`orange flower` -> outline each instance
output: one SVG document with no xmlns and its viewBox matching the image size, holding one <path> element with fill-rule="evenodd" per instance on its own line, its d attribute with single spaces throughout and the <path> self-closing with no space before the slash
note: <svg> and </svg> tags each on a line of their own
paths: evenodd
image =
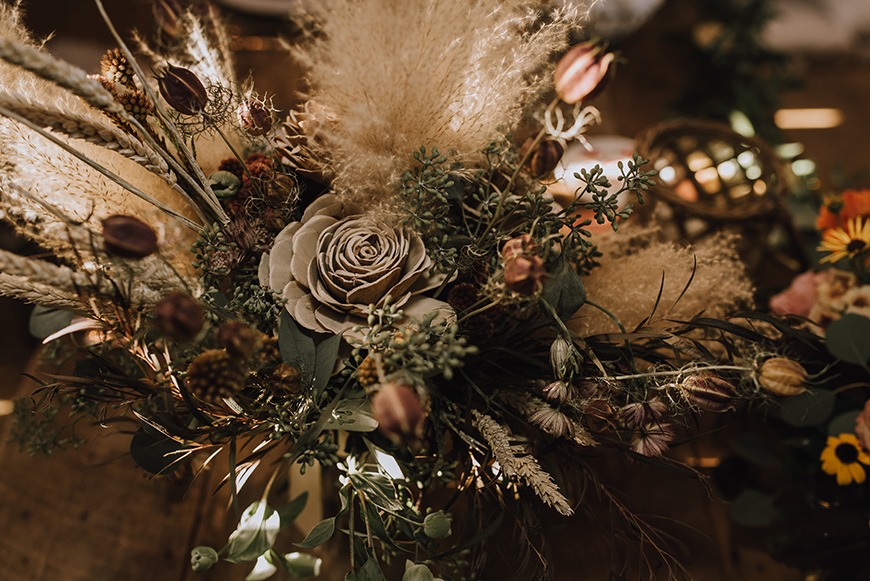
<svg viewBox="0 0 870 581">
<path fill-rule="evenodd" d="M 823 232 L 831 228 L 843 227 L 847 221 L 853 218 L 870 216 L 870 188 L 861 190 L 846 190 L 841 195 L 825 201 L 816 220 L 816 228 Z"/>
</svg>

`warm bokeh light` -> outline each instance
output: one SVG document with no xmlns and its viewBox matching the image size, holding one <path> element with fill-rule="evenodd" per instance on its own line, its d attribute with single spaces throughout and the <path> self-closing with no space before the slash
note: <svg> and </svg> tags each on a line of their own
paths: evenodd
<svg viewBox="0 0 870 581">
<path fill-rule="evenodd" d="M 833 108 L 795 108 L 793 109 L 780 109 L 775 114 L 774 120 L 777 126 L 782 129 L 814 129 L 833 128 L 842 124 L 845 119 L 841 110 Z"/>
</svg>

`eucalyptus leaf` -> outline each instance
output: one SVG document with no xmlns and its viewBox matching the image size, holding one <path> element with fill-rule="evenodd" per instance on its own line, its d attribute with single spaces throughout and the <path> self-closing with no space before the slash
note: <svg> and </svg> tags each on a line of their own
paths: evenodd
<svg viewBox="0 0 870 581">
<path fill-rule="evenodd" d="M 373 472 L 350 472 L 348 475 L 354 488 L 365 493 L 368 500 L 372 502 L 380 508 L 395 512 L 402 510 L 403 506 L 397 499 L 397 493 L 392 481 L 390 478 L 379 473 Z"/>
<path fill-rule="evenodd" d="M 370 556 L 359 570 L 355 572 L 351 572 L 345 577 L 346 581 L 386 581 L 382 571 L 376 558 Z"/>
<path fill-rule="evenodd" d="M 862 410 L 850 410 L 834 417 L 829 424 L 827 434 L 830 436 L 838 436 L 844 433 L 855 433 L 856 421 Z"/>
<path fill-rule="evenodd" d="M 757 434 L 744 434 L 731 438 L 730 444 L 741 457 L 755 464 L 762 465 L 775 465 L 780 463 L 780 459 L 771 442 L 767 439 Z"/>
<path fill-rule="evenodd" d="M 316 347 L 313 386 L 314 395 L 318 397 L 322 394 L 326 387 L 332 374 L 342 340 L 342 335 L 335 335 L 323 341 Z"/>
<path fill-rule="evenodd" d="M 152 474 L 166 474 L 170 473 L 183 463 L 181 451 L 187 449 L 186 446 L 171 439 L 158 432 L 145 429 L 141 426 L 131 439 L 130 452 L 133 460 L 141 467 Z"/>
<path fill-rule="evenodd" d="M 580 276 L 569 262 L 562 258 L 554 271 L 550 273 L 545 282 L 542 292 L 542 296 L 553 308 L 561 320 L 566 320 L 575 314 L 586 301 L 586 291 Z"/>
<path fill-rule="evenodd" d="M 367 519 L 367 524 L 373 534 L 380 540 L 396 549 L 403 550 L 392 539 L 386 529 L 382 518 L 376 506 L 372 503 L 366 501 L 365 508 Z"/>
<path fill-rule="evenodd" d="M 373 414 L 370 400 L 367 398 L 352 399 L 348 398 L 341 401 L 326 422 L 325 429 L 339 429 L 351 432 L 370 432 L 378 428 L 378 423 Z"/>
<path fill-rule="evenodd" d="M 302 542 L 296 544 L 297 547 L 304 549 L 312 549 L 324 543 L 331 538 L 334 533 L 336 528 L 335 517 L 330 517 L 315 525 Z"/>
<path fill-rule="evenodd" d="M 272 563 L 271 556 L 271 552 L 269 550 L 258 558 L 254 568 L 245 578 L 245 581 L 262 581 L 271 577 L 277 572 L 277 567 Z"/>
<path fill-rule="evenodd" d="M 865 366 L 870 358 L 870 318 L 855 314 L 845 314 L 840 318 L 830 323 L 826 331 L 826 344 L 829 352 L 835 357 L 849 363 Z"/>
<path fill-rule="evenodd" d="M 809 390 L 798 395 L 787 398 L 783 401 L 780 413 L 783 420 L 793 426 L 802 427 L 819 425 L 827 420 L 833 411 L 836 397 L 835 392 L 824 390 Z"/>
<path fill-rule="evenodd" d="M 230 535 L 229 543 L 226 548 L 227 554 L 225 560 L 235 563 L 255 560 L 270 550 L 274 543 L 280 528 L 280 515 L 266 503 L 256 502 L 244 510 L 238 528 Z"/>
<path fill-rule="evenodd" d="M 744 526 L 751 527 L 764 527 L 768 526 L 772 523 L 774 516 L 774 506 L 772 497 L 762 492 L 752 489 L 745 490 L 737 497 L 732 505 L 732 514 L 736 522 Z"/>
<path fill-rule="evenodd" d="M 293 500 L 278 509 L 277 510 L 280 520 L 280 530 L 283 530 L 291 524 L 299 515 L 304 510 L 308 497 L 308 491 L 303 492 Z"/>
<path fill-rule="evenodd" d="M 279 330 L 279 347 L 281 356 L 284 363 L 291 365 L 301 370 L 303 379 L 303 385 L 307 387 L 312 384 L 316 367 L 316 351 L 313 339 L 304 333 L 284 308 L 281 317 L 281 324 Z"/>
<path fill-rule="evenodd" d="M 220 199 L 228 198 L 236 194 L 240 188 L 242 183 L 233 173 L 226 171 L 218 171 L 213 173 L 209 177 L 209 184 L 217 197 Z"/>
<path fill-rule="evenodd" d="M 423 564 L 412 564 L 409 560 L 406 565 L 406 569 L 402 577 L 402 581 L 434 581 L 434 576 L 427 566 Z"/>
</svg>

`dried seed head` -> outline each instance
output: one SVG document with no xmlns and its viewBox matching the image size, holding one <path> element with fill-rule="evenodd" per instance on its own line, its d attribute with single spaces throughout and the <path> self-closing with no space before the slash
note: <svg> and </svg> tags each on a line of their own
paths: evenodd
<svg viewBox="0 0 870 581">
<path fill-rule="evenodd" d="M 704 411 L 715 412 L 722 412 L 734 409 L 733 398 L 737 396 L 734 387 L 728 382 L 712 374 L 703 373 L 685 378 L 679 386 L 687 400 Z"/>
<path fill-rule="evenodd" d="M 373 415 L 378 422 L 381 433 L 395 442 L 401 442 L 410 443 L 419 440 L 423 435 L 423 429 L 426 417 L 423 405 L 413 388 L 406 385 L 388 382 L 382 385 L 372 399 Z"/>
<path fill-rule="evenodd" d="M 147 117 L 153 113 L 153 106 L 146 94 L 138 90 L 131 90 L 117 97 L 117 100 L 122 107 L 142 124 L 146 123 Z"/>
<path fill-rule="evenodd" d="M 558 437 L 573 438 L 575 432 L 574 425 L 570 418 L 558 409 L 546 405 L 533 413 L 529 418 L 529 422 L 535 424 L 539 425 L 542 430 L 554 436 Z"/>
<path fill-rule="evenodd" d="M 549 176 L 557 166 L 564 153 L 564 147 L 559 143 L 549 139 L 544 139 L 537 144 L 534 150 L 528 158 L 523 167 L 534 179 L 541 179 Z M 524 158 L 534 142 L 534 138 L 528 138 L 521 148 L 519 154 L 520 159 Z"/>
<path fill-rule="evenodd" d="M 654 399 L 644 403 L 635 402 L 627 404 L 619 409 L 619 417 L 621 421 L 631 428 L 639 427 L 648 423 L 656 423 L 660 422 L 668 410 L 667 405 L 657 399 Z"/>
<path fill-rule="evenodd" d="M 168 37 L 173 38 L 177 36 L 181 28 L 179 23 L 183 10 L 176 0 L 155 0 L 152 6 L 152 14 L 156 24 Z"/>
<path fill-rule="evenodd" d="M 143 258 L 156 252 L 158 248 L 157 234 L 148 224 L 134 217 L 125 215 L 112 215 L 102 220 L 104 245 L 106 252 L 113 256 L 136 259 Z"/>
<path fill-rule="evenodd" d="M 573 396 L 571 386 L 562 380 L 553 382 L 546 386 L 543 390 L 547 395 L 547 400 L 556 405 L 564 403 Z"/>
<path fill-rule="evenodd" d="M 600 432 L 609 428 L 611 423 L 615 416 L 614 411 L 608 402 L 601 400 L 594 400 L 587 405 L 585 412 L 585 418 L 590 430 L 596 432 Z"/>
<path fill-rule="evenodd" d="M 537 245 L 529 234 L 524 234 L 506 242 L 501 251 L 503 260 L 506 262 L 523 255 L 537 255 Z"/>
<path fill-rule="evenodd" d="M 230 321 L 219 329 L 217 337 L 218 343 L 227 350 L 231 356 L 244 360 L 248 359 L 261 347 L 263 334 L 238 321 Z"/>
<path fill-rule="evenodd" d="M 275 369 L 272 376 L 278 386 L 286 392 L 290 394 L 298 393 L 301 388 L 302 375 L 299 369 L 291 365 L 284 363 L 280 363 Z"/>
<path fill-rule="evenodd" d="M 185 384 L 190 393 L 204 401 L 217 404 L 224 398 L 233 397 L 239 393 L 243 387 L 246 375 L 239 361 L 224 350 L 207 350 L 192 361 L 188 368 Z"/>
<path fill-rule="evenodd" d="M 208 103 L 208 94 L 203 84 L 195 74 L 188 69 L 168 65 L 163 76 L 158 78 L 159 89 L 162 96 L 173 109 L 185 115 L 195 115 L 201 113 Z"/>
<path fill-rule="evenodd" d="M 756 375 L 758 382 L 763 388 L 777 395 L 786 396 L 798 395 L 806 390 L 805 383 L 807 376 L 806 370 L 797 362 L 786 358 L 774 357 L 765 361 Z"/>
<path fill-rule="evenodd" d="M 136 86 L 134 81 L 135 73 L 132 67 L 126 57 L 121 50 L 117 48 L 112 48 L 101 58 L 101 73 L 109 82 L 122 85 L 130 89 L 135 90 Z"/>
<path fill-rule="evenodd" d="M 505 286 L 510 290 L 525 295 L 531 295 L 539 291 L 543 288 L 543 282 L 546 275 L 546 271 L 541 260 L 536 256 L 520 256 L 506 262 L 504 276 Z"/>
<path fill-rule="evenodd" d="M 204 311 L 196 300 L 180 292 L 174 292 L 158 302 L 155 307 L 156 325 L 163 334 L 174 340 L 184 342 L 192 340 L 199 334 L 204 324 Z"/>
<path fill-rule="evenodd" d="M 564 379 L 577 370 L 577 354 L 571 340 L 563 335 L 559 335 L 551 345 L 550 350 L 549 359 L 551 367 L 556 377 L 560 379 Z"/>
<path fill-rule="evenodd" d="M 615 57 L 613 53 L 606 51 L 604 46 L 594 42 L 586 42 L 574 47 L 563 56 L 556 68 L 554 81 L 557 94 L 565 103 L 572 104 L 583 100 L 592 98 L 602 91 L 613 74 Z"/>
<path fill-rule="evenodd" d="M 265 135 L 271 131 L 273 124 L 273 119 L 272 112 L 265 105 L 262 101 L 250 97 L 243 100 L 240 104 L 237 111 L 238 118 L 242 127 L 249 135 L 256 136 Z"/>
</svg>

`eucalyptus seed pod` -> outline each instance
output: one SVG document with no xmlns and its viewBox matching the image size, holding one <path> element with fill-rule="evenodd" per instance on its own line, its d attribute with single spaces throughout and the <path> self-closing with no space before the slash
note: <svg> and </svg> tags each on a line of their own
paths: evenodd
<svg viewBox="0 0 870 581">
<path fill-rule="evenodd" d="M 249 135 L 256 136 L 261 136 L 267 134 L 272 129 L 273 123 L 273 119 L 271 111 L 259 100 L 250 97 L 243 100 L 240 104 L 237 110 L 238 119 L 242 127 Z"/>
<path fill-rule="evenodd" d="M 203 84 L 194 72 L 184 68 L 169 65 L 162 77 L 158 78 L 159 89 L 162 96 L 173 109 L 185 115 L 195 115 L 201 113 L 205 108 L 208 102 L 208 94 Z"/>
<path fill-rule="evenodd" d="M 602 91 L 613 74 L 615 57 L 613 53 L 606 51 L 604 46 L 595 42 L 586 42 L 574 47 L 565 54 L 559 62 L 554 74 L 555 89 L 559 97 L 567 104 L 573 104 L 583 100 L 592 98 Z"/>
<path fill-rule="evenodd" d="M 784 396 L 792 396 L 800 394 L 806 390 L 805 383 L 807 376 L 806 370 L 797 362 L 786 358 L 775 357 L 766 360 L 756 374 L 757 381 L 763 388 L 777 395 Z"/>
<path fill-rule="evenodd" d="M 248 359 L 261 347 L 263 334 L 238 321 L 230 321 L 219 329 L 217 336 L 218 343 L 227 350 L 231 356 L 244 360 Z"/>
<path fill-rule="evenodd" d="M 424 424 L 426 417 L 423 405 L 413 388 L 406 385 L 395 383 L 384 383 L 372 398 L 372 406 L 373 414 L 379 425 L 378 429 L 387 437 L 394 441 L 407 443 L 417 441 L 422 437 Z"/>
<path fill-rule="evenodd" d="M 526 161 L 523 167 L 534 179 L 541 179 L 551 174 L 556 168 L 564 153 L 564 149 L 562 145 L 556 141 L 548 139 L 543 139 L 536 145 L 534 150 Z M 526 158 L 525 157 L 534 142 L 534 138 L 528 138 L 521 148 L 519 154 L 520 159 Z"/>
<path fill-rule="evenodd" d="M 223 398 L 233 397 L 239 393 L 243 387 L 246 375 L 239 361 L 224 350 L 206 350 L 193 360 L 188 368 L 185 383 L 188 390 L 195 396 L 204 401 L 215 404 L 220 403 Z"/>
<path fill-rule="evenodd" d="M 104 247 L 107 253 L 113 256 L 135 259 L 143 258 L 156 252 L 158 248 L 157 234 L 148 224 L 134 217 L 125 215 L 112 215 L 102 220 Z"/>
<path fill-rule="evenodd" d="M 710 412 L 722 412 L 734 409 L 733 398 L 737 396 L 734 387 L 728 382 L 712 374 L 705 373 L 686 377 L 679 386 L 687 400 L 701 409 Z"/>
<path fill-rule="evenodd" d="M 531 295 L 539 291 L 543 288 L 543 282 L 546 275 L 546 271 L 540 258 L 536 256 L 520 256 L 505 262 L 504 282 L 507 288 L 512 291 L 525 295 Z"/>
<path fill-rule="evenodd" d="M 204 311 L 196 300 L 180 292 L 173 292 L 158 302 L 155 308 L 155 321 L 158 328 L 164 335 L 174 340 L 184 342 L 193 340 L 203 328 L 205 317 Z"/>
</svg>

